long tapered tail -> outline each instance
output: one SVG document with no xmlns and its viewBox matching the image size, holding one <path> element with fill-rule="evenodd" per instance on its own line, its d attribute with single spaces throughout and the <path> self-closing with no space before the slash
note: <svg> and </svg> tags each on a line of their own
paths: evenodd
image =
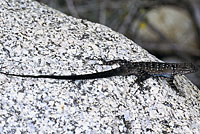
<svg viewBox="0 0 200 134">
<path fill-rule="evenodd" d="M 88 79 L 103 78 L 111 77 L 114 76 L 119 75 L 122 73 L 118 70 L 120 69 L 118 68 L 110 70 L 107 71 L 94 73 L 92 74 L 76 75 L 59 76 L 57 75 L 24 75 L 12 74 L 1 72 L 0 73 L 5 75 L 12 76 L 20 77 L 35 78 L 44 78 L 55 79 L 70 80 L 81 80 Z"/>
</svg>

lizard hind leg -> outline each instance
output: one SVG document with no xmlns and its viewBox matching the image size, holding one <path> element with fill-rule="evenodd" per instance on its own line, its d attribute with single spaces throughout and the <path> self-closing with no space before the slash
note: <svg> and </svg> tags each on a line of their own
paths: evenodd
<svg viewBox="0 0 200 134">
<path fill-rule="evenodd" d="M 151 75 L 149 75 L 149 74 L 145 72 L 141 72 L 140 75 L 137 75 L 137 80 L 136 78 L 135 83 L 137 83 L 139 87 L 138 89 L 139 91 L 144 93 L 145 88 L 143 84 L 143 82 L 147 79 L 151 77 Z M 135 94 L 138 92 L 136 91 L 134 94 Z"/>
<path fill-rule="evenodd" d="M 111 65 L 118 64 L 122 66 L 122 65 L 126 64 L 130 63 L 129 64 L 132 62 L 128 62 L 130 61 L 120 59 L 107 61 L 102 59 L 99 61 L 102 61 L 103 65 Z"/>
</svg>

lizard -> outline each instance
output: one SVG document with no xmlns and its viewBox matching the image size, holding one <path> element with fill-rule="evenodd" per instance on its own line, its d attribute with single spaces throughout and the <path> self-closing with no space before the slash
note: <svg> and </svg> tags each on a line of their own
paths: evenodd
<svg viewBox="0 0 200 134">
<path fill-rule="evenodd" d="M 84 80 L 89 79 L 106 78 L 114 76 L 124 76 L 135 75 L 137 78 L 135 82 L 140 84 L 141 83 L 147 79 L 151 77 L 164 77 L 168 82 L 171 86 L 173 88 L 178 92 L 177 88 L 173 82 L 174 78 L 175 75 L 179 74 L 181 75 L 191 73 L 198 71 L 198 68 L 191 63 L 174 63 L 154 62 L 133 62 L 125 60 L 120 60 L 122 59 L 116 60 L 106 61 L 101 59 L 104 65 L 108 65 L 119 64 L 120 66 L 114 69 L 109 70 L 107 71 L 94 73 L 90 74 L 72 75 L 60 75 L 62 76 L 56 75 L 29 75 L 13 74 L 2 72 L 0 72 L 2 74 L 4 74 L 10 76 L 24 77 L 37 78 L 48 78 L 53 79 L 72 80 Z"/>
</svg>

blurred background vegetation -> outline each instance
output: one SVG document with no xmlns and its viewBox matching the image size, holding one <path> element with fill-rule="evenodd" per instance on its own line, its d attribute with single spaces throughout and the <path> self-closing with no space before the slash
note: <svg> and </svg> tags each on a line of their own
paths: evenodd
<svg viewBox="0 0 200 134">
<path fill-rule="evenodd" d="M 200 0 L 35 0 L 45 4 L 66 14 L 77 18 L 86 19 L 90 21 L 102 24 L 107 26 L 118 32 L 123 34 L 151 53 L 164 61 L 169 62 L 191 62 L 198 66 L 200 65 Z M 188 76 L 192 81 L 194 83 L 200 88 L 200 70 L 198 73 L 192 74 Z"/>
</svg>

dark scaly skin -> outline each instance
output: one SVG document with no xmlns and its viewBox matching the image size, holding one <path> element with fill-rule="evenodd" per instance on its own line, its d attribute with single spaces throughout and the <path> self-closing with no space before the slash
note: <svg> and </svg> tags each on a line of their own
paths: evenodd
<svg viewBox="0 0 200 134">
<path fill-rule="evenodd" d="M 104 65 L 120 64 L 120 67 L 110 70 L 102 72 L 93 73 L 93 74 L 73 75 L 66 75 L 61 76 L 55 75 L 24 75 L 12 74 L 1 72 L 0 73 L 3 74 L 11 76 L 23 77 L 38 78 L 48 78 L 53 79 L 72 80 L 83 80 L 88 79 L 105 78 L 115 76 L 121 76 L 136 75 L 137 77 L 136 83 L 141 83 L 145 80 L 151 77 L 164 77 L 168 81 L 172 88 L 173 88 L 178 91 L 176 87 L 173 82 L 174 78 L 175 75 L 180 74 L 184 74 L 193 73 L 199 70 L 191 63 L 172 63 L 152 62 L 132 62 L 124 60 L 117 60 L 105 61 L 101 59 Z"/>
<path fill-rule="evenodd" d="M 169 78 L 177 74 L 184 74 L 193 73 L 199 70 L 191 63 L 171 63 L 151 62 L 131 62 L 124 60 L 114 60 L 112 61 L 107 61 L 109 62 L 103 61 L 104 66 L 105 65 L 119 64 L 120 66 L 118 68 L 102 72 L 93 73 L 93 74 L 73 75 L 62 76 L 52 75 L 24 75 L 12 74 L 1 72 L 0 73 L 3 74 L 13 76 L 21 77 L 40 78 L 60 79 L 67 80 L 82 80 L 86 79 L 105 78 L 115 76 L 122 76 L 131 75 L 135 75 L 138 77 L 142 77 L 142 75 L 149 75 L 149 77 L 162 77 Z"/>
<path fill-rule="evenodd" d="M 118 69 L 120 68 L 116 68 L 116 69 L 109 70 L 107 71 L 94 73 L 92 74 L 76 75 L 65 75 L 61 76 L 55 75 L 22 75 L 12 74 L 1 72 L 0 73 L 3 74 L 11 76 L 23 77 L 36 78 L 48 78 L 53 79 L 68 80 L 81 80 L 90 79 L 101 78 L 105 78 L 119 75 L 120 70 Z"/>
</svg>

